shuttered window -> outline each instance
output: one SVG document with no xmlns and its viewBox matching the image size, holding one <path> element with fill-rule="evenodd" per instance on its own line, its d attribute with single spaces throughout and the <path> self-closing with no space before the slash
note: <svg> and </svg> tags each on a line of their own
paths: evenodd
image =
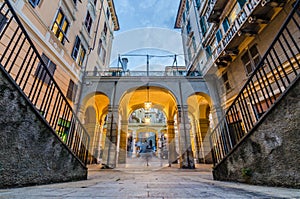
<svg viewBox="0 0 300 199">
<path fill-rule="evenodd" d="M 230 25 L 229 22 L 228 18 L 226 17 L 222 23 L 223 29 L 224 29 L 224 33 L 226 33 L 229 28 Z"/>
<path fill-rule="evenodd" d="M 29 4 L 30 3 L 32 7 L 36 7 L 40 2 L 40 0 L 29 0 Z"/>
<path fill-rule="evenodd" d="M 66 97 L 70 100 L 74 102 L 76 98 L 77 89 L 78 87 L 74 82 L 74 81 L 70 79 L 68 88 Z"/>
<path fill-rule="evenodd" d="M 6 16 L 4 16 L 1 12 L 0 15 L 0 33 L 1 33 L 4 27 L 7 22 L 7 20 Z"/>
<path fill-rule="evenodd" d="M 64 44 L 65 40 L 69 41 L 68 40 L 66 36 L 67 32 L 69 28 L 69 23 L 66 17 L 63 13 L 62 10 L 59 9 L 58 13 L 57 14 L 56 18 L 52 27 L 52 31 L 62 44 Z"/>
<path fill-rule="evenodd" d="M 91 29 L 92 23 L 93 21 L 89 12 L 88 10 L 85 21 L 85 26 L 88 32 L 89 34 Z"/>
<path fill-rule="evenodd" d="M 219 43 L 222 39 L 222 33 L 220 29 L 219 29 L 216 34 L 217 43 Z"/>
<path fill-rule="evenodd" d="M 42 62 L 39 63 L 37 69 L 35 73 L 36 78 L 40 79 L 42 81 L 46 84 L 50 84 L 52 82 L 50 76 L 51 75 L 53 78 L 56 68 L 56 64 L 55 64 L 44 54 L 42 54 L 42 59 L 45 64 L 45 66 L 44 66 Z M 45 67 L 49 68 L 48 69 L 51 74 L 49 75 L 46 71 Z"/>
<path fill-rule="evenodd" d="M 203 17 L 202 15 L 200 19 L 200 24 L 202 35 L 204 36 L 207 30 L 205 19 L 204 15 Z"/>
<path fill-rule="evenodd" d="M 71 55 L 72 57 L 80 67 L 81 66 L 83 65 L 84 58 L 85 60 L 86 51 L 84 47 L 81 42 L 80 38 L 77 36 L 75 40 L 75 41 L 72 53 Z"/>
<path fill-rule="evenodd" d="M 258 63 L 259 63 L 261 58 L 257 48 L 255 44 L 254 46 L 253 46 L 249 49 L 247 49 L 243 56 L 242 55 L 241 59 L 245 67 L 247 75 L 250 75 L 256 67 Z"/>
</svg>

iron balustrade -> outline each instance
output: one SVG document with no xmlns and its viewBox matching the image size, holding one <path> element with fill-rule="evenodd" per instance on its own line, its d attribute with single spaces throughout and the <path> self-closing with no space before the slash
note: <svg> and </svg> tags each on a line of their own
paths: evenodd
<svg viewBox="0 0 300 199">
<path fill-rule="evenodd" d="M 229 28 L 226 32 L 222 40 L 218 43 L 217 47 L 213 50 L 213 56 L 214 60 L 217 60 L 218 58 L 228 45 L 235 36 L 241 34 L 240 30 L 247 20 L 251 15 L 251 14 L 261 2 L 261 0 L 251 0 L 245 3 L 245 4 Z"/>
<path fill-rule="evenodd" d="M 299 78 L 300 56 L 299 42 L 300 34 L 300 28 L 299 23 L 300 19 L 299 0 L 298 0 L 293 9 L 282 26 L 274 40 L 241 90 L 231 105 L 227 110 L 224 116 L 212 132 L 210 139 L 214 164 L 215 165 L 221 162 L 242 140 L 258 123 L 260 119 L 264 116 L 266 112 L 270 110 L 282 95 L 283 96 L 287 88 L 293 84 Z"/>
<path fill-rule="evenodd" d="M 104 77 L 127 77 L 125 76 L 132 77 L 141 77 L 146 76 L 155 77 L 174 76 L 185 76 L 187 75 L 187 71 L 176 71 L 176 69 L 174 69 L 174 71 L 133 71 L 108 71 L 110 70 L 104 71 L 86 71 L 86 77 L 97 77 L 95 76 Z M 195 71 L 191 72 L 190 76 L 201 76 L 199 72 Z"/>
<path fill-rule="evenodd" d="M 64 94 L 63 93 L 54 79 L 45 62 L 40 55 L 21 22 L 8 0 L 6 0 L 0 7 L 0 64 L 9 74 L 39 112 L 62 140 L 81 161 L 85 164 L 87 163 L 88 151 L 90 141 L 90 137 L 80 122 Z"/>
</svg>

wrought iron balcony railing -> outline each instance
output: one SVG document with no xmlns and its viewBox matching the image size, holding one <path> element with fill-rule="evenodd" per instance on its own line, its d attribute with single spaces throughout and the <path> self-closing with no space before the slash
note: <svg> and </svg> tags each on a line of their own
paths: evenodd
<svg viewBox="0 0 300 199">
<path fill-rule="evenodd" d="M 0 8 L 0 65 L 11 77 L 27 97 L 32 104 L 49 125 L 76 156 L 81 160 L 83 164 L 87 163 L 88 152 L 90 137 L 77 117 L 67 99 L 54 79 L 45 62 L 38 51 L 11 5 L 9 0 L 5 0 L 2 4 Z"/>
<path fill-rule="evenodd" d="M 300 19 L 299 8 L 300 1 L 298 0 L 293 9 L 265 54 L 258 65 L 233 102 L 226 112 L 225 115 L 213 131 L 210 137 L 213 158 L 215 165 L 219 163 L 230 154 L 237 145 L 258 125 L 262 118 L 275 104 L 285 93 L 285 91 L 299 79 L 300 75 L 300 46 L 299 42 L 300 28 L 299 23 Z"/>
<path fill-rule="evenodd" d="M 177 77 L 181 76 L 183 77 L 187 75 L 187 72 L 185 71 L 176 71 L 176 69 L 173 71 L 131 71 L 88 71 L 86 73 L 86 77 L 141 77 L 145 76 L 156 77 L 163 77 L 167 76 L 172 77 L 172 76 Z M 197 71 L 191 73 L 190 76 L 200 76 L 200 72 L 199 74 Z"/>
<path fill-rule="evenodd" d="M 252 13 L 260 3 L 262 1 L 260 0 L 249 0 L 243 7 L 225 34 L 223 38 L 219 43 L 215 49 L 213 51 L 213 59 L 216 61 L 221 54 L 222 53 L 233 38 L 238 35 L 241 34 L 240 30 Z"/>
</svg>

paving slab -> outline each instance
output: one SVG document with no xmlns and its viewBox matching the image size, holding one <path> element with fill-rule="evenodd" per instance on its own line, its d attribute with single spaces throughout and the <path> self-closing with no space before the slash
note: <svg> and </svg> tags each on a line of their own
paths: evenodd
<svg viewBox="0 0 300 199">
<path fill-rule="evenodd" d="M 46 185 L 8 189 L 0 189 L 0 199 L 19 199 L 23 198 L 34 199 L 74 199 L 93 198 L 98 199 L 111 198 L 116 199 L 120 198 L 124 199 L 129 198 L 174 199 L 175 198 L 181 199 L 188 198 L 209 198 L 224 199 L 239 198 L 243 199 L 264 198 L 262 199 L 270 198 L 274 199 L 281 198 L 300 198 L 300 190 L 296 189 L 273 187 L 257 186 L 238 183 L 213 181 L 211 171 L 211 166 L 201 166 L 193 170 L 179 169 L 175 166 L 170 167 L 166 167 L 158 169 L 144 168 L 125 168 L 109 170 L 100 168 L 96 166 L 90 166 L 88 180 L 83 181 Z"/>
</svg>

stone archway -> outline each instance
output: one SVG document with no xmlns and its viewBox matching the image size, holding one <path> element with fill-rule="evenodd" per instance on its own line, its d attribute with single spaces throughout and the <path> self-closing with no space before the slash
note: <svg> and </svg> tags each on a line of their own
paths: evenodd
<svg viewBox="0 0 300 199">
<path fill-rule="evenodd" d="M 165 116 L 164 123 L 157 123 L 152 121 L 150 124 L 146 124 L 143 120 L 143 115 L 141 119 L 138 119 L 139 123 L 136 126 L 135 133 L 139 133 L 139 131 L 147 129 L 152 129 L 156 134 L 157 138 L 162 134 L 157 134 L 158 128 L 163 129 L 167 128 L 167 121 L 173 120 L 174 116 L 177 112 L 177 102 L 174 96 L 167 89 L 156 86 L 143 86 L 128 90 L 123 96 L 119 104 L 120 135 L 119 144 L 118 164 L 126 164 L 127 151 L 128 143 L 127 144 L 128 129 L 129 123 L 128 121 L 133 112 L 137 110 L 141 110 L 145 111 L 145 102 L 151 102 L 151 110 L 157 110 L 157 113 L 162 112 Z M 167 133 L 168 135 L 168 147 L 169 157 L 173 157 L 173 161 L 175 161 L 177 156 L 175 154 L 175 144 L 170 144 L 175 142 L 175 134 L 174 129 L 171 133 L 170 129 Z M 155 147 L 157 145 L 158 139 L 155 139 Z M 131 123 L 131 129 L 133 126 Z"/>
<path fill-rule="evenodd" d="M 98 77 L 89 78 L 84 86 L 83 91 L 82 98 L 87 100 L 93 96 L 92 92 L 101 93 L 109 98 L 108 102 L 105 128 L 106 136 L 103 153 L 102 163 L 111 168 L 115 168 L 118 163 L 126 164 L 126 143 L 128 128 L 128 119 L 130 114 L 134 110 L 144 107 L 144 102 L 147 101 L 147 87 L 149 87 L 151 95 L 150 96 L 153 107 L 163 111 L 167 118 L 166 124 L 167 133 L 169 140 L 178 140 L 168 144 L 174 151 L 171 163 L 178 160 L 180 168 L 194 168 L 194 159 L 191 144 L 191 135 L 190 133 L 192 126 L 189 121 L 189 113 L 187 99 L 195 93 L 199 92 L 203 93 L 203 96 L 208 96 L 209 92 L 205 83 L 201 77 L 169 77 L 167 76 L 163 78 L 159 77 L 125 77 L 103 77 L 99 79 Z M 80 102 L 82 108 L 82 104 L 86 104 L 84 100 Z"/>
<path fill-rule="evenodd" d="M 192 150 L 195 158 L 196 162 L 201 163 L 212 163 L 212 160 L 209 140 L 211 113 L 211 107 L 212 105 L 210 97 L 206 94 L 198 92 L 190 96 L 187 100 L 188 107 L 189 113 L 189 119 L 191 126 L 191 130 L 190 130 Z"/>
<path fill-rule="evenodd" d="M 80 110 L 84 113 L 82 120 L 85 127 L 90 137 L 89 155 L 88 162 L 91 164 L 100 162 L 103 150 L 105 144 L 106 130 L 105 121 L 108 110 L 109 98 L 102 93 L 95 93 L 88 95 L 84 100 Z"/>
</svg>

